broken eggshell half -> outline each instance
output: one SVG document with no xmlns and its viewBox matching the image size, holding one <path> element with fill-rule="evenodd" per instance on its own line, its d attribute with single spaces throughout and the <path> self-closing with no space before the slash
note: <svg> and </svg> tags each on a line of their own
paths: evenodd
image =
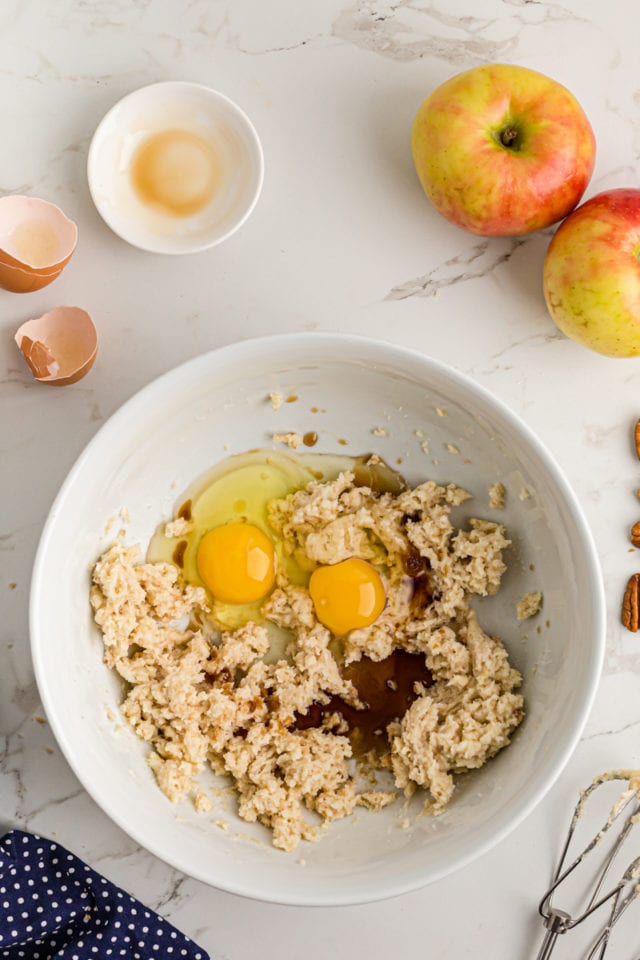
<svg viewBox="0 0 640 960">
<path fill-rule="evenodd" d="M 95 360 L 98 342 L 97 332 L 91 316 L 82 308 L 61 306 L 22 324 L 15 334 L 15 340 L 33 375 L 40 382 L 58 386 L 74 383 L 86 375 Z"/>
<path fill-rule="evenodd" d="M 0 286 L 9 291 L 21 293 L 40 289 L 56 279 L 70 259 L 76 247 L 78 233 L 76 224 L 65 215 L 61 209 L 54 204 L 41 199 L 19 195 L 9 195 L 0 198 Z"/>
</svg>

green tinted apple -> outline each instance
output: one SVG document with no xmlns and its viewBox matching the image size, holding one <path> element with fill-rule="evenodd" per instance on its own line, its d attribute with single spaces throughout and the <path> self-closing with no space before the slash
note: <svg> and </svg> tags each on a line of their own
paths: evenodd
<svg viewBox="0 0 640 960">
<path fill-rule="evenodd" d="M 614 357 L 640 356 L 640 189 L 613 189 L 594 196 L 571 214 L 555 233 L 546 255 L 543 276 L 545 298 L 550 314 L 559 328 L 571 338 L 600 353 Z"/>
<path fill-rule="evenodd" d="M 411 141 L 415 166 L 424 190 L 436 209 L 453 223 L 483 237 L 519 235 L 540 229 L 565 217 L 579 201 L 591 177 L 595 159 L 595 140 L 589 121 L 574 96 L 559 83 L 533 70 L 514 65 L 494 64 L 473 68 L 446 81 L 424 101 L 415 118 Z"/>
</svg>

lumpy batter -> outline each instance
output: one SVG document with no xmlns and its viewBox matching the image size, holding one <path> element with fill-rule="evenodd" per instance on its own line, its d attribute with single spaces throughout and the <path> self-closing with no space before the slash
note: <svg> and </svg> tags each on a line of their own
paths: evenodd
<svg viewBox="0 0 640 960">
<path fill-rule="evenodd" d="M 148 761 L 164 794 L 175 802 L 190 794 L 199 810 L 212 807 L 196 779 L 206 765 L 233 778 L 241 819 L 261 822 L 272 830 L 274 846 L 292 852 L 301 840 L 318 838 L 318 823 L 348 816 L 357 805 L 376 810 L 394 801 L 399 791 L 424 790 L 428 810 L 439 813 L 454 794 L 454 775 L 480 767 L 506 745 L 523 716 L 520 674 L 510 666 L 503 643 L 482 630 L 468 600 L 497 592 L 505 567 L 501 553 L 509 544 L 501 524 L 472 518 L 467 530 L 453 527 L 449 511 L 470 497 L 463 489 L 427 481 L 413 489 L 379 492 L 346 469 L 334 480 L 319 480 L 268 504 L 268 525 L 287 556 L 303 558 L 310 571 L 356 559 L 375 566 L 384 588 L 384 608 L 372 623 L 337 637 L 320 619 L 307 585 L 289 581 L 286 562 L 277 566 L 274 590 L 260 603 L 260 618 L 222 632 L 209 618 L 210 599 L 202 586 L 188 585 L 176 563 L 142 563 L 140 547 L 112 546 L 94 565 L 91 601 L 104 638 L 105 660 L 128 684 L 121 710 L 139 737 L 151 744 Z M 389 789 L 359 789 L 352 756 L 366 752 L 371 765 L 389 772 Z M 269 657 L 271 627 L 281 630 L 291 639 L 282 656 Z M 165 528 L 168 538 L 181 536 L 190 520 L 180 515 Z"/>
</svg>

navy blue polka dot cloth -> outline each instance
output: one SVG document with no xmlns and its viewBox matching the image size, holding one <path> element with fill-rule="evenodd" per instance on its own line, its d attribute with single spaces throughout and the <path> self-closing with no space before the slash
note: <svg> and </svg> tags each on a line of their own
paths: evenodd
<svg viewBox="0 0 640 960">
<path fill-rule="evenodd" d="M 37 836 L 14 830 L 5 835 L 0 842 L 0 958 L 8 960 L 59 960 L 201 960 L 209 960 L 208 954 L 163 919 L 114 885 L 60 845 Z"/>
</svg>

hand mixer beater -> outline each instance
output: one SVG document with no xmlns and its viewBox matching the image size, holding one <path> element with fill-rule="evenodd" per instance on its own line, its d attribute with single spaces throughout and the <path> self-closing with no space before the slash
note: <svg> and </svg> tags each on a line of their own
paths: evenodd
<svg viewBox="0 0 640 960">
<path fill-rule="evenodd" d="M 640 856 L 632 860 L 616 882 L 608 882 L 609 875 L 635 825 L 640 822 L 640 770 L 617 770 L 597 777 L 581 794 L 573 814 L 558 866 L 550 886 L 539 905 L 539 912 L 547 929 L 536 960 L 549 960 L 559 937 L 577 926 L 609 903 L 608 910 L 604 911 L 604 923 L 582 960 L 603 960 L 607 953 L 612 932 L 621 917 L 633 901 L 640 896 Z M 603 786 L 614 781 L 623 781 L 627 786 L 611 808 L 606 820 L 600 829 L 568 865 L 570 848 L 579 823 L 585 814 L 586 805 Z M 594 865 L 594 886 L 580 909 L 571 914 L 553 905 L 558 898 L 568 879 L 584 861 Z M 598 858 L 598 852 L 608 845 L 608 851 Z M 574 953 L 571 960 L 577 960 Z"/>
</svg>

